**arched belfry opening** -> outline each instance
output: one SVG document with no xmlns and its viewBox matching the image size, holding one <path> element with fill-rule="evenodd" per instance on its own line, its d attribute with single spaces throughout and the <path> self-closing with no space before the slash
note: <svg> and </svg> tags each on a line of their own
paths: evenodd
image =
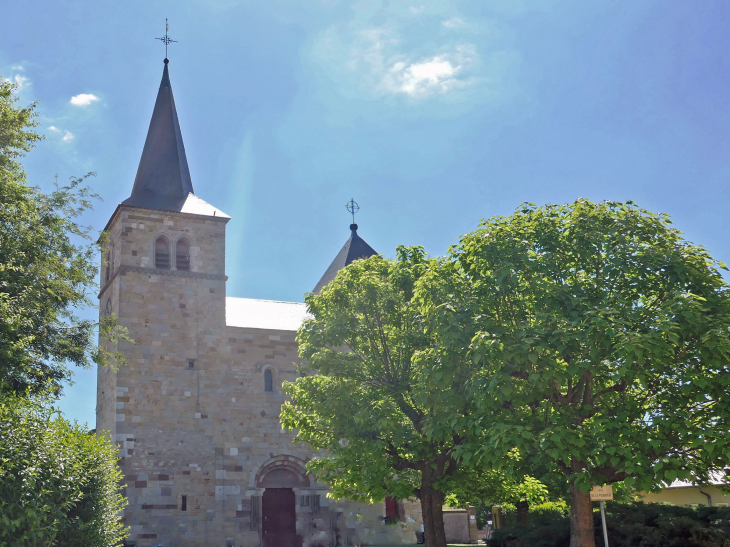
<svg viewBox="0 0 730 547">
<path fill-rule="evenodd" d="M 175 247 L 176 262 L 176 269 L 182 271 L 187 271 L 191 270 L 190 241 L 186 237 L 182 237 L 177 240 Z"/>
<path fill-rule="evenodd" d="M 160 235 L 155 239 L 154 249 L 155 267 L 158 269 L 170 269 L 170 242 L 166 235 Z"/>
</svg>

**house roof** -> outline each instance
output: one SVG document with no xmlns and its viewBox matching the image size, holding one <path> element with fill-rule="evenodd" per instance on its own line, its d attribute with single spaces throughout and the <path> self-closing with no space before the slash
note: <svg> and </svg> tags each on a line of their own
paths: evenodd
<svg viewBox="0 0 730 547">
<path fill-rule="evenodd" d="M 308 314 L 306 304 L 302 303 L 227 297 L 226 302 L 226 326 L 233 327 L 272 330 L 297 331 Z"/>
<path fill-rule="evenodd" d="M 168 71 L 168 60 L 165 58 L 162 78 L 143 150 L 131 195 L 121 204 L 154 209 L 181 212 L 189 195 L 194 193 Z"/>
<path fill-rule="evenodd" d="M 350 225 L 351 235 L 333 261 L 313 290 L 315 294 L 319 293 L 325 285 L 332 281 L 340 270 L 351 263 L 355 260 L 372 256 L 379 254 L 357 234 L 358 225 L 354 223 Z"/>
</svg>

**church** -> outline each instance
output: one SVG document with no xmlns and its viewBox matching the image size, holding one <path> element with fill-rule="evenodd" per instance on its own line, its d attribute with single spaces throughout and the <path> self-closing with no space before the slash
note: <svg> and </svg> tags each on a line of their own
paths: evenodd
<svg viewBox="0 0 730 547">
<path fill-rule="evenodd" d="M 306 313 L 306 304 L 227 297 L 225 261 L 227 214 L 197 197 L 193 189 L 165 58 L 162 78 L 131 195 L 117 206 L 106 226 L 101 275 L 100 314 L 115 314 L 135 343 L 121 341 L 118 347 L 127 361 L 116 370 L 99 366 L 97 386 L 97 431 L 110 435 L 118 447 L 128 504 L 122 516 L 131 533 L 126 544 L 140 546 L 330 547 L 352 545 L 413 544 L 422 527 L 419 502 L 389 500 L 371 505 L 327 498 L 328 487 L 306 471 L 306 462 L 314 455 L 306 445 L 292 443 L 293 435 L 280 427 L 279 414 L 284 398 L 280 384 L 296 379 L 297 345 L 295 335 Z M 357 225 L 351 224 L 351 236 L 315 288 L 316 293 L 351 261 L 377 253 L 357 234 Z"/>
</svg>

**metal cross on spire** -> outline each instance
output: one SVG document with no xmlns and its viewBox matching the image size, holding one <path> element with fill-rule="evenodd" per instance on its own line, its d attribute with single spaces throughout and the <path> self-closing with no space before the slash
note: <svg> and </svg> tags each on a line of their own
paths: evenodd
<svg viewBox="0 0 730 547">
<path fill-rule="evenodd" d="M 346 205 L 346 209 L 352 214 L 352 223 L 355 224 L 355 214 L 360 208 L 358 204 L 351 198 L 350 203 L 349 201 Z"/>
<path fill-rule="evenodd" d="M 156 39 L 161 40 L 165 44 L 166 48 L 165 60 L 167 60 L 168 46 L 170 43 L 177 42 L 176 40 L 172 40 L 168 35 L 169 27 L 168 20 L 166 17 L 166 32 L 165 36 L 160 38 L 156 38 Z"/>
</svg>

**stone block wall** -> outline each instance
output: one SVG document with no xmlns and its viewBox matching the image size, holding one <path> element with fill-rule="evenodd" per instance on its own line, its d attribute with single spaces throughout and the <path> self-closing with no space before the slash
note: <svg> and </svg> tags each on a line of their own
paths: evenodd
<svg viewBox="0 0 730 547">
<path fill-rule="evenodd" d="M 261 497 L 265 491 L 260 474 L 278 462 L 299 471 L 306 483 L 295 488 L 297 529 L 304 547 L 389 543 L 413 543 L 421 522 L 419 504 L 405 502 L 405 520 L 390 527 L 383 522 L 384 506 L 328 500 L 326 486 L 305 475 L 304 466 L 312 454 L 307 446 L 293 443 L 291 434 L 280 427 L 279 414 L 284 397 L 280 383 L 296 378 L 297 349 L 294 332 L 227 327 L 225 323 L 225 219 L 120 206 L 109 223 L 110 265 L 102 270 L 101 313 L 115 312 L 136 343 L 119 343 L 127 362 L 117 370 L 99 369 L 97 393 L 97 429 L 108 431 L 118 445 L 129 503 L 124 520 L 131 528 L 130 541 L 139 546 L 166 545 L 260 546 L 261 540 Z M 163 232 L 173 242 L 182 234 L 191 240 L 191 271 L 154 269 L 154 239 Z M 264 391 L 264 370 L 273 371 L 273 392 Z"/>
</svg>

